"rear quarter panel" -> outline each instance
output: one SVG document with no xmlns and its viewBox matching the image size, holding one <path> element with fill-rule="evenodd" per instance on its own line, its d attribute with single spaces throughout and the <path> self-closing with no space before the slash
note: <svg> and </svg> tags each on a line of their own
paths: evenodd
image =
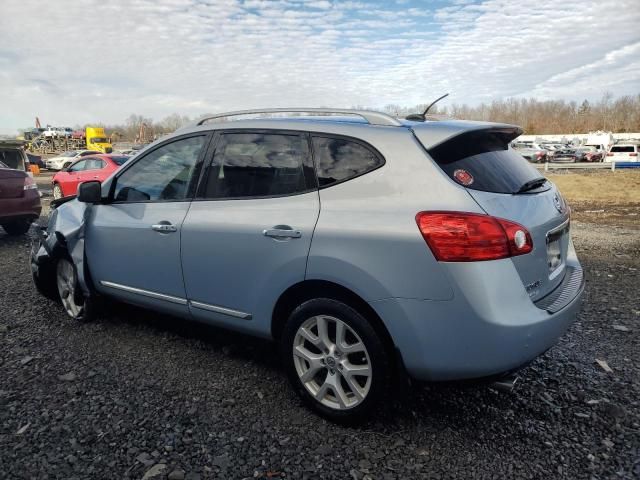
<svg viewBox="0 0 640 480">
<path fill-rule="evenodd" d="M 426 210 L 461 210 L 482 213 L 476 202 L 462 189 L 445 176 L 426 154 L 409 129 L 391 127 L 377 129 L 369 128 L 357 137 L 374 146 L 387 160 L 383 167 L 354 179 L 320 190 L 321 208 L 308 259 L 307 279 L 327 280 L 347 287 L 369 302 L 394 297 L 434 300 L 452 299 L 453 291 L 442 270 L 419 232 L 415 219 L 416 213 Z"/>
</svg>

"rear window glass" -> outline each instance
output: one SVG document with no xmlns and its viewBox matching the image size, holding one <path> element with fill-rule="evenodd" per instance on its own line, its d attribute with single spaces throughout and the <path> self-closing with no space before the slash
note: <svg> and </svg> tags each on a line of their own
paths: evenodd
<svg viewBox="0 0 640 480">
<path fill-rule="evenodd" d="M 527 184 L 541 178 L 541 174 L 518 153 L 507 147 L 509 143 L 509 133 L 480 131 L 464 133 L 430 149 L 429 153 L 444 172 L 457 183 L 462 184 L 468 188 L 483 191 L 509 194 L 518 192 Z M 471 184 L 468 177 L 456 171 L 461 171 L 471 176 Z"/>
<path fill-rule="evenodd" d="M 629 153 L 633 153 L 634 151 L 634 146 L 614 146 L 611 148 L 611 152 Z"/>
<path fill-rule="evenodd" d="M 19 150 L 11 149 L 6 150 L 0 150 L 0 161 L 12 169 L 25 170 L 25 163 L 24 158 Z"/>
<path fill-rule="evenodd" d="M 120 166 L 124 164 L 130 157 L 128 156 L 112 156 L 111 158 L 116 164 Z"/>
</svg>

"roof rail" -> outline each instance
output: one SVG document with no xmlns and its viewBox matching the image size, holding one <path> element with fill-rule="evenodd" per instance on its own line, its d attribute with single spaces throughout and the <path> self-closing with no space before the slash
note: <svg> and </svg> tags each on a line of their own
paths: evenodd
<svg viewBox="0 0 640 480">
<path fill-rule="evenodd" d="M 392 126 L 402 126 L 401 122 L 395 118 L 387 114 L 381 112 L 365 110 L 347 109 L 309 108 L 270 108 L 266 109 L 257 109 L 228 112 L 207 116 L 197 121 L 196 125 L 202 125 L 211 120 L 235 116 L 258 114 L 285 113 L 303 113 L 326 114 L 337 114 L 358 116 L 364 119 L 371 125 Z"/>
</svg>

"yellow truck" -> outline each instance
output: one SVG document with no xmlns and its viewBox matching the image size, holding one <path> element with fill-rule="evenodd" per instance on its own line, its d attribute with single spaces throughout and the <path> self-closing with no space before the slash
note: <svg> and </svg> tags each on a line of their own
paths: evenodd
<svg viewBox="0 0 640 480">
<path fill-rule="evenodd" d="M 105 153 L 113 153 L 112 145 L 108 141 L 104 132 L 104 128 L 100 127 L 86 127 L 86 149 L 91 150 L 99 151 Z"/>
</svg>

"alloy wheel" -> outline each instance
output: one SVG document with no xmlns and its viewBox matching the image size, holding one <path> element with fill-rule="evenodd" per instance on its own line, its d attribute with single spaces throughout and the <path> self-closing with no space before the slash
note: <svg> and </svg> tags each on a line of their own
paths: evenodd
<svg viewBox="0 0 640 480">
<path fill-rule="evenodd" d="M 371 387 L 372 377 L 372 368 L 369 354 L 361 338 L 348 324 L 337 318 L 325 315 L 318 315 L 305 320 L 297 330 L 293 344 L 293 357 L 295 369 L 299 379 L 310 394 L 323 405 L 336 410 L 343 410 L 355 407 L 364 401 Z"/>
<path fill-rule="evenodd" d="M 65 259 L 60 259 L 57 264 L 56 271 L 56 281 L 61 301 L 64 308 L 68 315 L 76 319 L 81 312 L 84 305 L 82 293 L 77 291 L 77 282 L 75 268 L 69 260 Z"/>
<path fill-rule="evenodd" d="M 54 199 L 59 199 L 63 196 L 61 187 L 57 184 L 56 183 L 53 187 L 53 195 Z"/>
</svg>

